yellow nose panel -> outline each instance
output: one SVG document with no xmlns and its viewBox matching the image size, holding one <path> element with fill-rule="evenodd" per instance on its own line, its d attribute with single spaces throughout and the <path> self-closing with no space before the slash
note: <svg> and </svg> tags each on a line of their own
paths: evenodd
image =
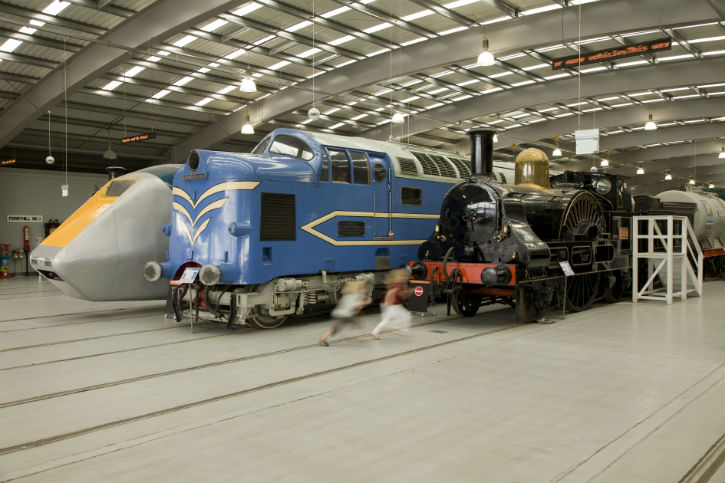
<svg viewBox="0 0 725 483">
<path fill-rule="evenodd" d="M 79 234 L 85 229 L 113 203 L 119 197 L 115 196 L 106 196 L 111 180 L 96 193 L 46 238 L 41 243 L 41 245 L 60 247 L 64 247 L 70 243 Z"/>
</svg>

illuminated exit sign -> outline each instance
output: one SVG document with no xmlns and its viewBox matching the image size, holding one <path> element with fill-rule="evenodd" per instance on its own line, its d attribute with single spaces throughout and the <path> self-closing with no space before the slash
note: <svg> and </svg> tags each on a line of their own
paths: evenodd
<svg viewBox="0 0 725 483">
<path fill-rule="evenodd" d="M 569 56 L 552 60 L 552 69 L 555 70 L 563 68 L 573 68 L 580 64 L 583 65 L 613 60 L 671 49 L 672 43 L 670 38 L 662 38 L 657 40 L 609 49 L 602 50 L 585 54 Z"/>
<path fill-rule="evenodd" d="M 150 139 L 155 138 L 155 133 L 149 133 L 145 134 L 139 134 L 137 135 L 124 138 L 121 139 L 121 142 L 125 144 L 126 143 L 141 141 Z"/>
</svg>

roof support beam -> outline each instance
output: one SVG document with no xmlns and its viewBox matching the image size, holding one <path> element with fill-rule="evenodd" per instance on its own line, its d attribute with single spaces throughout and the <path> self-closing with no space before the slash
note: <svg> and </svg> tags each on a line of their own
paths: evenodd
<svg viewBox="0 0 725 483">
<path fill-rule="evenodd" d="M 405 126 L 405 132 L 409 135 L 492 113 L 513 110 L 537 104 L 558 102 L 567 96 L 574 96 L 578 86 L 577 79 L 571 77 L 494 93 L 445 105 L 425 112 L 426 117 L 413 117 Z M 705 60 L 698 60 L 662 65 L 650 65 L 614 71 L 603 71 L 586 75 L 581 84 L 583 98 L 643 89 L 721 82 L 722 78 L 722 60 L 718 58 Z M 385 125 L 367 132 L 362 136 L 376 139 L 388 139 L 391 126 Z"/>
<path fill-rule="evenodd" d="M 670 26 L 698 22 L 711 21 L 714 17 L 712 9 L 704 0 L 693 2 L 686 9 L 682 8 L 681 0 L 610 0 L 581 5 L 582 14 L 588 18 L 598 18 L 597 22 L 588 22 L 582 25 L 582 37 L 586 38 L 645 29 L 657 25 Z M 558 9 L 554 11 L 524 17 L 513 23 L 493 24 L 486 27 L 487 37 L 499 52 L 517 51 L 561 43 L 561 24 L 577 25 L 577 9 Z M 470 63 L 480 52 L 482 29 L 469 29 L 460 32 L 403 47 L 395 54 L 400 60 L 401 75 L 444 65 Z M 380 56 L 375 56 L 315 77 L 315 85 L 319 102 L 323 102 L 325 97 L 338 95 L 390 78 L 388 62 Z M 267 120 L 309 104 L 312 81 L 308 80 L 299 85 L 274 94 L 252 106 L 250 114 L 255 122 Z M 176 146 L 181 153 L 190 149 L 211 147 L 238 133 L 244 114 L 239 110 Z M 579 36 L 572 30 L 565 42 L 575 41 Z M 540 87 L 548 88 L 549 82 Z"/>
<path fill-rule="evenodd" d="M 124 45 L 128 50 L 96 43 L 88 46 L 71 57 L 68 62 L 68 92 L 73 92 L 83 87 L 91 80 L 107 72 L 129 58 L 133 50 L 146 48 L 159 38 L 165 38 L 188 29 L 217 13 L 221 13 L 238 5 L 238 1 L 222 0 L 209 0 L 202 2 L 195 0 L 160 0 L 123 23 L 103 37 L 109 44 Z M 5 145 L 36 119 L 63 98 L 64 72 L 62 67 L 58 67 L 29 90 L 0 115 L 0 147 Z"/>
</svg>

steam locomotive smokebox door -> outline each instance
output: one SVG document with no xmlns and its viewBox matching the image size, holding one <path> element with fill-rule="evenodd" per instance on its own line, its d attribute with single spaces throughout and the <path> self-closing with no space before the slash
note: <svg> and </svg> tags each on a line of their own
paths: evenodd
<svg viewBox="0 0 725 483">
<path fill-rule="evenodd" d="M 410 285 L 412 292 L 407 301 L 406 305 L 409 310 L 415 312 L 426 312 L 427 310 L 430 288 L 430 282 L 420 282 L 416 281 L 410 283 Z"/>
</svg>

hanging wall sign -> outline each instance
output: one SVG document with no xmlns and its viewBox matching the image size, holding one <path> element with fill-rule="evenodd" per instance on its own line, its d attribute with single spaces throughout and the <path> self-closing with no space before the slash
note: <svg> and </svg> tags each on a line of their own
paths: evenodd
<svg viewBox="0 0 725 483">
<path fill-rule="evenodd" d="M 580 64 L 583 65 L 594 63 L 614 60 L 654 52 L 671 49 L 672 43 L 670 38 L 662 38 L 652 41 L 639 43 L 631 45 L 608 49 L 598 51 L 580 55 L 573 55 L 552 60 L 552 69 L 555 70 L 563 68 L 573 68 Z"/>
<path fill-rule="evenodd" d="M 155 133 L 148 133 L 144 134 L 140 134 L 133 136 L 122 138 L 121 141 L 122 143 L 126 143 L 146 140 L 155 138 Z"/>
<path fill-rule="evenodd" d="M 43 222 L 43 215 L 7 215 L 7 222 Z"/>
<path fill-rule="evenodd" d="M 1 165 L 8 165 L 13 164 L 17 161 L 14 159 L 10 159 L 8 160 L 4 160 L 0 162 Z"/>
</svg>

